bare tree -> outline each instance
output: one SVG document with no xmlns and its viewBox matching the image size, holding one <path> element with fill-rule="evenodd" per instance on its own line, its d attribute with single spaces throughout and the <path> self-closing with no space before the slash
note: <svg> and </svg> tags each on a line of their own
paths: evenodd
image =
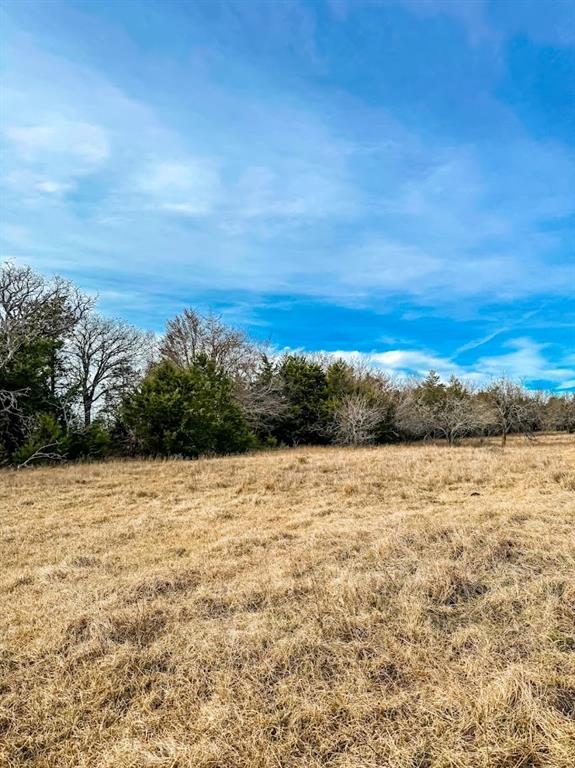
<svg viewBox="0 0 575 768">
<path fill-rule="evenodd" d="M 3 369 L 14 359 L 21 348 L 38 338 L 46 329 L 48 316 L 52 309 L 52 303 L 60 297 L 59 284 L 47 285 L 45 279 L 28 267 L 21 268 L 9 263 L 0 270 L 0 365 Z"/>
<path fill-rule="evenodd" d="M 510 432 L 520 432 L 529 436 L 533 431 L 541 417 L 540 401 L 535 395 L 529 395 L 522 385 L 507 378 L 503 377 L 496 381 L 486 390 L 485 399 L 489 409 L 489 418 L 501 436 L 501 444 L 505 447 L 507 436 Z"/>
<path fill-rule="evenodd" d="M 544 424 L 546 429 L 553 430 L 566 431 L 571 433 L 575 431 L 575 393 L 571 394 L 565 394 L 561 396 L 553 395 L 549 397 L 544 407 Z"/>
<path fill-rule="evenodd" d="M 284 411 L 286 407 L 278 380 L 275 378 L 267 382 L 259 380 L 252 381 L 238 380 L 235 387 L 235 395 L 243 410 L 247 420 L 256 433 L 264 433 Z"/>
<path fill-rule="evenodd" d="M 419 385 L 407 389 L 401 400 L 396 413 L 396 420 L 399 428 L 406 433 L 418 438 L 437 437 L 446 439 L 451 447 L 461 438 L 474 433 L 486 423 L 486 411 L 473 396 L 473 392 L 453 378 L 448 386 L 437 387 L 435 397 L 429 397 L 427 392 Z"/>
<path fill-rule="evenodd" d="M 67 349 L 67 371 L 70 388 L 76 392 L 81 402 L 84 426 L 89 427 L 92 420 L 94 407 L 105 401 L 115 400 L 115 396 L 125 391 L 145 365 L 152 342 L 151 336 L 121 321 L 105 318 L 97 314 L 88 314 L 82 318 L 73 331 Z"/>
<path fill-rule="evenodd" d="M 267 344 L 252 342 L 243 331 L 226 326 L 219 317 L 213 314 L 202 315 L 194 310 L 188 308 L 167 323 L 166 332 L 159 345 L 159 353 L 162 358 L 170 361 L 179 367 L 186 368 L 192 366 L 201 356 L 205 356 L 228 375 L 232 381 L 236 398 L 242 407 L 246 417 L 253 429 L 259 433 L 264 433 L 285 407 L 278 378 L 273 373 L 273 363 L 269 360 Z"/>
<path fill-rule="evenodd" d="M 461 438 L 472 434 L 485 424 L 485 412 L 473 398 L 460 398 L 448 395 L 443 404 L 434 414 L 435 426 L 436 433 L 447 440 L 451 447 Z"/>
<path fill-rule="evenodd" d="M 335 441 L 344 445 L 356 445 L 367 444 L 375 440 L 378 428 L 384 415 L 382 408 L 363 393 L 352 393 L 344 396 L 336 407 L 334 414 L 333 429 Z"/>
<path fill-rule="evenodd" d="M 228 327 L 215 314 L 202 315 L 188 308 L 167 323 L 166 332 L 160 344 L 159 352 L 162 358 L 169 360 L 179 367 L 190 367 L 200 355 L 204 355 L 233 378 L 251 370 L 259 352 L 242 331 Z"/>
<path fill-rule="evenodd" d="M 88 310 L 91 304 L 91 300 L 79 292 L 77 288 L 70 283 L 58 277 L 47 280 L 29 267 L 20 267 L 7 262 L 0 270 L 0 371 L 9 365 L 23 347 L 29 346 L 47 336 L 54 338 L 67 334 Z"/>
</svg>

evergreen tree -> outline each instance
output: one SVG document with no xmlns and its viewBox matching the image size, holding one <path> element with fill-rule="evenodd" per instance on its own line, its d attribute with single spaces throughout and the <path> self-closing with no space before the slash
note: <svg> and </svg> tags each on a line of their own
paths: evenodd
<svg viewBox="0 0 575 768">
<path fill-rule="evenodd" d="M 202 455 L 232 453 L 245 451 L 253 445 L 253 437 L 241 408 L 233 396 L 231 382 L 224 372 L 204 356 L 184 369 L 168 361 L 162 362 L 151 370 L 134 393 L 124 402 L 123 415 L 127 427 L 132 431 L 137 446 L 145 453 L 156 455 L 180 455 L 188 457 L 196 457 Z"/>
<path fill-rule="evenodd" d="M 328 398 L 329 393 L 326 375 L 321 366 L 303 355 L 291 354 L 285 356 L 280 364 L 278 373 L 285 405 L 274 430 L 274 436 L 281 442 L 289 445 L 323 443 L 327 442 L 326 431 L 329 420 Z"/>
</svg>

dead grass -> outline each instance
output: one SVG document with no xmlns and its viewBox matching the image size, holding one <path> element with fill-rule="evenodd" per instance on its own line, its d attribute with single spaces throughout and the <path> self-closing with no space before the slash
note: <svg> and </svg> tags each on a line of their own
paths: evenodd
<svg viewBox="0 0 575 768">
<path fill-rule="evenodd" d="M 572 437 L 548 436 L 531 443 L 513 439 L 504 453 L 493 445 L 460 447 L 408 446 L 353 450 L 305 449 L 207 461 L 125 462 L 1 473 L 0 480 L 1 535 L 0 630 L 0 764 L 12 767 L 29 765 L 65 768 L 278 768 L 331 766 L 336 768 L 574 768 L 575 756 L 575 442 Z"/>
</svg>

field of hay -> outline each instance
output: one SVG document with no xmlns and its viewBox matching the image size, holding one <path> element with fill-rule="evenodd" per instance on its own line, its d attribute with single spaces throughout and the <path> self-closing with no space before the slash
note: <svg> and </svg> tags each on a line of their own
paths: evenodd
<svg viewBox="0 0 575 768">
<path fill-rule="evenodd" d="M 337 768 L 572 768 L 575 763 L 575 439 L 566 435 L 512 440 L 503 452 L 498 446 L 395 446 L 360 449 L 307 448 L 201 461 L 130 461 L 0 472 L 1 547 L 0 616 L 0 765 L 68 768 Z"/>
</svg>

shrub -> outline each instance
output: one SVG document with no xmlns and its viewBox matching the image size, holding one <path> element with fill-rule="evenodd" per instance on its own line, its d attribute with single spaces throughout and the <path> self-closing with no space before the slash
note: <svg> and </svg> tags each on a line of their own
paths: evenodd
<svg viewBox="0 0 575 768">
<path fill-rule="evenodd" d="M 66 458 L 70 459 L 91 458 L 105 458 L 111 451 L 111 436 L 109 430 L 101 423 L 97 421 L 91 423 L 89 427 L 69 432 L 64 442 Z"/>
</svg>

